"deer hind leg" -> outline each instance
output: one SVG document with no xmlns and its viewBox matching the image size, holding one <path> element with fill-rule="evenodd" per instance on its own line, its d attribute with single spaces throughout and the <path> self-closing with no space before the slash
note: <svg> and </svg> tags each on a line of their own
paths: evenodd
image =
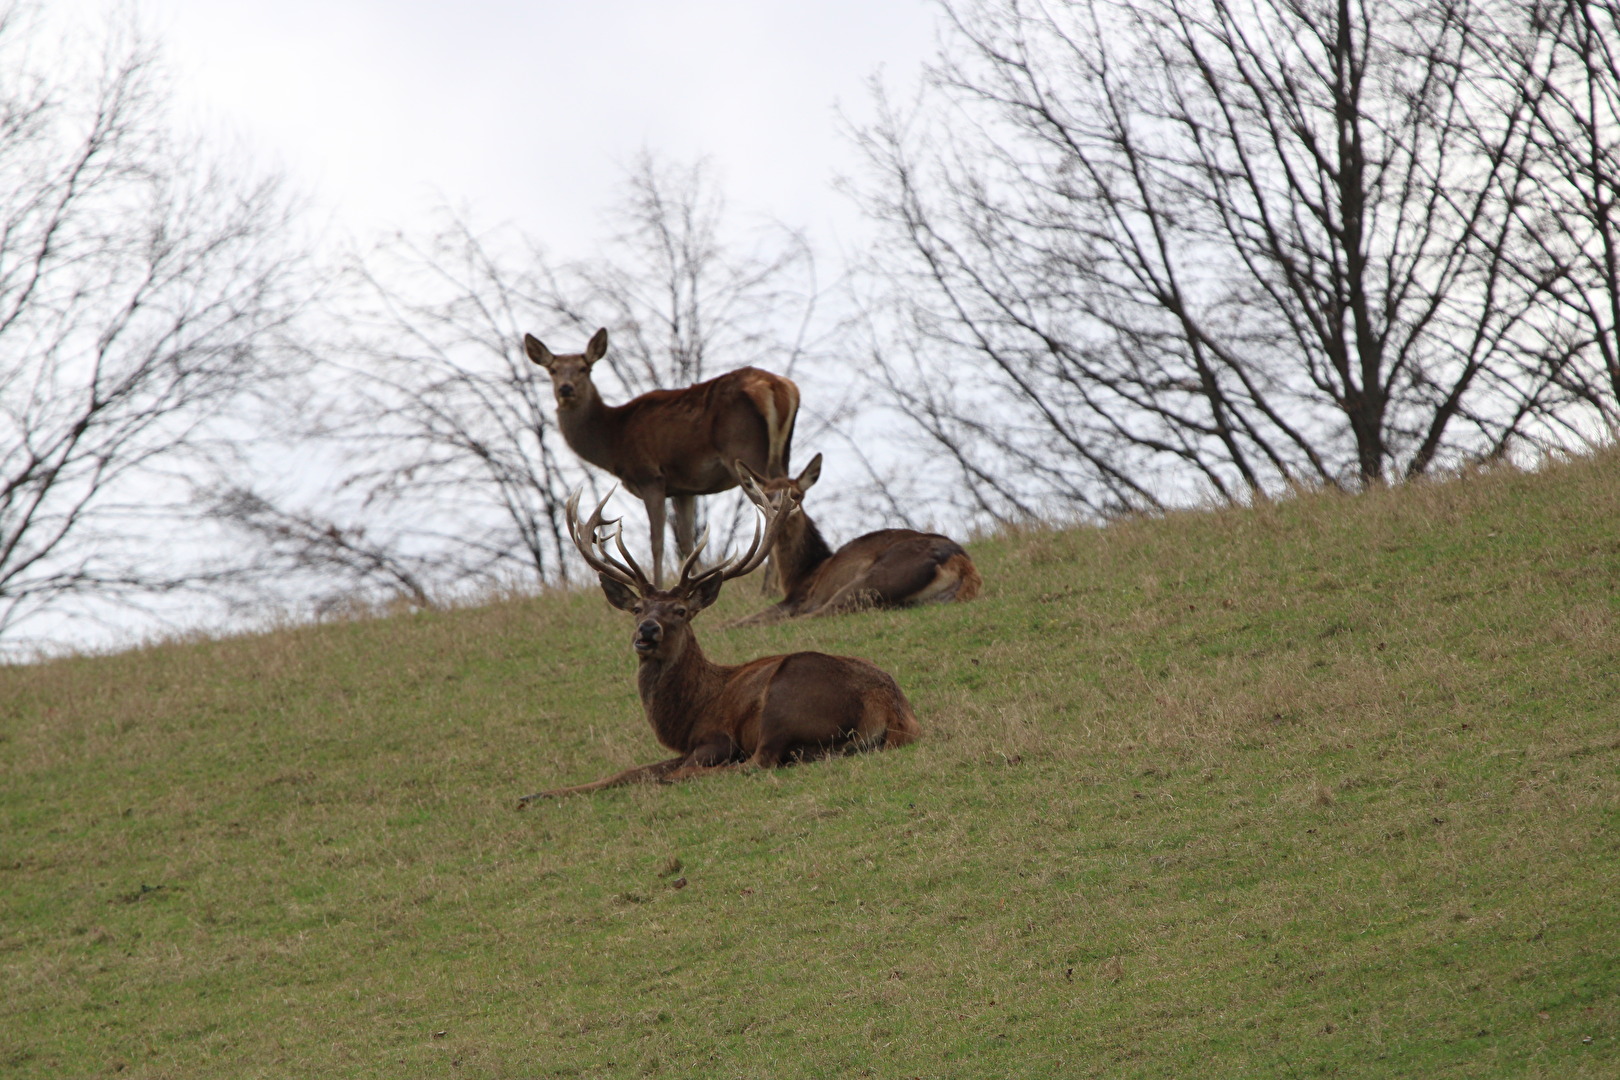
<svg viewBox="0 0 1620 1080">
<path fill-rule="evenodd" d="M 696 542 L 696 497 L 692 495 L 679 495 L 670 497 L 674 507 L 673 520 L 674 530 L 678 554 L 683 559 L 692 553 Z"/>
<path fill-rule="evenodd" d="M 883 596 L 868 586 L 864 576 L 844 586 L 835 592 L 827 601 L 807 614 L 822 616 L 856 612 L 884 605 Z"/>
<path fill-rule="evenodd" d="M 869 704 L 871 673 L 886 681 L 888 677 L 860 662 L 807 652 L 787 655 L 777 667 L 763 700 L 757 743 L 751 763 L 768 769 L 788 762 L 838 756 L 878 747 L 885 738 L 885 718 L 874 713 Z"/>
<path fill-rule="evenodd" d="M 684 763 L 688 760 L 688 756 L 681 756 L 652 764 L 634 767 L 600 780 L 585 784 L 547 790 L 522 797 L 518 800 L 517 809 L 522 810 L 534 801 L 592 792 L 608 788 L 636 783 L 665 780 Z"/>
<path fill-rule="evenodd" d="M 815 614 L 831 614 L 871 608 L 893 608 L 954 600 L 971 573 L 971 587 L 961 599 L 970 599 L 977 594 L 978 576 L 969 557 L 952 541 L 935 541 L 930 547 L 921 549 L 913 544 L 903 545 L 881 555 L 856 580 L 829 599 Z"/>
<path fill-rule="evenodd" d="M 737 619 L 723 625 L 721 629 L 729 629 L 747 626 L 769 625 L 792 617 L 796 612 L 789 610 L 785 602 L 767 608 L 752 615 Z"/>
</svg>

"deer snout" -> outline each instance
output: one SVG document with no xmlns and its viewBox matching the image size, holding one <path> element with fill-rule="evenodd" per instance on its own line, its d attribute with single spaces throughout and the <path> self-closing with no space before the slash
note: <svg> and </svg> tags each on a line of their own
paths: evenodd
<svg viewBox="0 0 1620 1080">
<path fill-rule="evenodd" d="M 571 400 L 575 395 L 576 391 L 571 383 L 561 383 L 556 388 L 557 397 L 561 400 Z"/>
<path fill-rule="evenodd" d="M 633 646 L 638 653 L 645 653 L 653 651 L 661 642 L 663 634 L 663 628 L 656 620 L 646 619 L 638 625 L 636 635 L 633 641 Z"/>
</svg>

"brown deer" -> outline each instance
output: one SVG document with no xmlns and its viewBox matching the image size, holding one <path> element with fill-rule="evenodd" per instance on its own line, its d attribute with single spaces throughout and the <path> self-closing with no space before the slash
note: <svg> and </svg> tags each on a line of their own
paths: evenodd
<svg viewBox="0 0 1620 1080">
<path fill-rule="evenodd" d="M 944 535 L 905 529 L 888 529 L 866 533 L 833 552 L 800 504 L 806 492 L 819 478 L 823 458 L 818 453 L 798 477 L 764 478 L 738 462 L 738 467 L 769 497 L 786 497 L 795 511 L 776 531 L 773 557 L 786 596 L 779 604 L 730 625 L 749 625 L 814 614 L 823 615 L 875 607 L 892 608 L 932 603 L 970 600 L 978 596 L 983 582 L 971 558 L 959 544 Z"/>
<path fill-rule="evenodd" d="M 582 527 L 577 520 L 578 491 L 565 508 L 569 531 L 583 558 L 596 570 L 609 603 L 637 617 L 631 643 L 639 659 L 638 684 L 644 710 L 658 741 L 678 755 L 665 761 L 632 768 L 592 783 L 541 792 L 518 800 L 520 809 L 536 799 L 586 792 L 642 781 L 671 782 L 713 771 L 750 766 L 771 768 L 787 762 L 903 745 L 917 738 L 920 729 L 907 699 L 892 677 L 866 660 L 807 651 L 766 657 L 738 665 L 718 665 L 705 658 L 690 621 L 716 600 L 725 581 L 749 573 L 760 564 L 792 507 L 790 495 L 769 502 L 749 479 L 743 484 L 759 510 L 752 545 L 744 554 L 705 571 L 693 573 L 701 542 L 681 565 L 678 582 L 669 591 L 655 588 L 625 548 L 618 521 L 603 523 L 601 504 Z M 618 546 L 619 560 L 606 549 L 610 539 Z M 608 536 L 599 535 L 606 524 L 614 526 Z"/>
<path fill-rule="evenodd" d="M 608 333 L 604 327 L 593 335 L 582 354 L 556 355 L 531 334 L 523 338 L 528 357 L 552 376 L 559 426 L 568 445 L 586 461 L 615 475 L 644 503 L 650 525 L 653 581 L 661 585 L 666 498 L 673 499 L 677 549 L 683 558 L 694 549 L 695 497 L 726 491 L 740 483 L 734 463 L 740 460 L 765 477 L 786 475 L 800 392 L 792 380 L 749 366 L 682 389 L 649 391 L 620 406 L 605 405 L 591 379 L 591 367 L 607 353 Z"/>
</svg>

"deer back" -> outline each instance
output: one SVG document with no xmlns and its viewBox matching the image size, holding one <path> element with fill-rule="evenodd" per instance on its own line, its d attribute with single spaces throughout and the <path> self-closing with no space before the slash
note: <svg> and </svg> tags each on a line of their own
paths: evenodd
<svg viewBox="0 0 1620 1080">
<path fill-rule="evenodd" d="M 739 480 L 732 464 L 739 459 L 763 475 L 779 475 L 785 471 L 798 404 L 798 389 L 790 380 L 749 366 L 682 389 L 650 391 L 619 407 L 608 407 L 608 422 L 616 431 L 612 462 L 605 467 L 633 486 L 661 479 L 667 494 L 705 495 L 734 488 Z"/>
</svg>

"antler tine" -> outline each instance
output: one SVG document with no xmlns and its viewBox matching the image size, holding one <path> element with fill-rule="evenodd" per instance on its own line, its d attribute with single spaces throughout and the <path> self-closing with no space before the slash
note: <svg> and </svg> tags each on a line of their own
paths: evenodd
<svg viewBox="0 0 1620 1080">
<path fill-rule="evenodd" d="M 773 503 L 753 481 L 745 477 L 742 486 L 757 509 L 754 538 L 745 553 L 695 577 L 691 585 L 718 575 L 722 581 L 746 575 L 758 567 L 770 554 L 781 526 L 791 511 L 792 494 L 788 491 L 780 492 Z"/>
<path fill-rule="evenodd" d="M 694 549 L 681 564 L 677 580 L 678 582 L 677 589 L 681 588 L 690 583 L 690 572 L 697 564 L 699 558 L 709 542 L 710 528 L 706 525 Z"/>
<path fill-rule="evenodd" d="M 607 503 L 617 489 L 617 484 L 598 505 L 583 527 L 578 523 L 578 505 L 583 492 L 583 484 L 568 499 L 565 509 L 565 517 L 571 538 L 587 564 L 595 571 L 644 594 L 651 589 L 645 577 L 631 559 L 628 566 L 617 562 L 606 551 L 598 530 L 606 524 L 603 519 L 603 512 Z M 620 526 L 620 519 L 613 519 L 612 524 Z"/>
<path fill-rule="evenodd" d="M 622 519 L 615 519 L 612 537 L 620 553 L 628 567 L 635 575 L 638 581 L 638 586 L 644 593 L 654 591 L 654 585 L 629 552 L 622 538 Z"/>
</svg>

